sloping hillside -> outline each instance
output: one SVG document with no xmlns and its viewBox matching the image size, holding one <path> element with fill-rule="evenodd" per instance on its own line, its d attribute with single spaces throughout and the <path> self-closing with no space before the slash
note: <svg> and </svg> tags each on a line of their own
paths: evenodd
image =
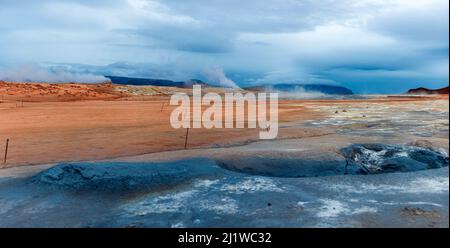
<svg viewBox="0 0 450 248">
<path fill-rule="evenodd" d="M 449 94 L 449 88 L 448 86 L 443 88 L 432 90 L 434 89 L 430 89 L 422 87 L 421 87 L 414 89 L 412 89 L 408 90 L 407 94 L 423 95 L 438 94 Z"/>
</svg>

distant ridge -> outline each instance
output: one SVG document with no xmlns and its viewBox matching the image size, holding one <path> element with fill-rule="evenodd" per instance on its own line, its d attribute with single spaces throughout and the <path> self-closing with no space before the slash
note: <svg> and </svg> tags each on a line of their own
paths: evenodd
<svg viewBox="0 0 450 248">
<path fill-rule="evenodd" d="M 247 90 L 253 90 L 258 91 L 271 90 L 287 92 L 303 91 L 308 92 L 315 92 L 332 95 L 352 95 L 354 94 L 350 89 L 340 86 L 320 84 L 277 84 L 273 85 L 267 85 L 244 88 Z"/>
<path fill-rule="evenodd" d="M 110 79 L 113 84 L 129 85 L 142 86 L 157 86 L 176 87 L 183 88 L 192 87 L 192 85 L 211 86 L 209 84 L 197 79 L 193 79 L 183 82 L 179 81 L 175 81 L 163 79 L 156 79 L 140 78 L 136 78 L 116 76 L 104 76 L 109 79 Z"/>
<path fill-rule="evenodd" d="M 408 94 L 424 95 L 437 94 L 449 94 L 449 88 L 448 86 L 443 88 L 432 90 L 434 89 L 430 89 L 422 87 L 417 88 L 408 90 L 407 93 Z"/>
</svg>

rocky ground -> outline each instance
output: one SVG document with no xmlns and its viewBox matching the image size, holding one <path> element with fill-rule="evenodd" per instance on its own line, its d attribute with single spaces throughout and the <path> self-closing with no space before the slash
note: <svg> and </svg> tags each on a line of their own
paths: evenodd
<svg viewBox="0 0 450 248">
<path fill-rule="evenodd" d="M 287 101 L 282 104 L 284 110 L 302 109 L 307 116 L 294 112 L 286 116 L 280 128 L 295 136 L 286 135 L 272 141 L 260 141 L 244 138 L 227 143 L 195 145 L 186 150 L 161 151 L 111 159 L 99 158 L 94 162 L 68 162 L 57 164 L 12 167 L 0 170 L 0 226 L 5 227 L 241 227 L 449 227 L 448 204 L 449 177 L 448 166 L 448 99 L 438 97 L 411 99 L 381 97 L 376 99 L 358 100 Z"/>
<path fill-rule="evenodd" d="M 304 177 L 263 176 L 231 171 L 217 165 L 215 160 L 198 158 L 164 163 L 134 162 L 123 162 L 62 164 L 37 174 L 16 178 L 21 173 L 8 168 L 10 177 L 2 178 L 0 196 L 2 202 L 0 226 L 7 227 L 189 227 L 448 227 L 448 167 L 411 172 L 363 175 L 328 174 L 329 170 L 312 169 L 317 174 Z M 299 165 L 298 170 L 306 170 Z"/>
</svg>

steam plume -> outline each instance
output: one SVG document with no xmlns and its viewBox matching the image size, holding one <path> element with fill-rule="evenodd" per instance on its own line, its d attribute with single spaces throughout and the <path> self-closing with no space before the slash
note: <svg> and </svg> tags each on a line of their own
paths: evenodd
<svg viewBox="0 0 450 248">
<path fill-rule="evenodd" d="M 213 66 L 215 67 L 207 68 L 204 73 L 204 74 L 208 81 L 219 84 L 220 86 L 225 87 L 236 88 L 240 88 L 234 81 L 228 78 L 222 68 L 217 66 Z"/>
</svg>

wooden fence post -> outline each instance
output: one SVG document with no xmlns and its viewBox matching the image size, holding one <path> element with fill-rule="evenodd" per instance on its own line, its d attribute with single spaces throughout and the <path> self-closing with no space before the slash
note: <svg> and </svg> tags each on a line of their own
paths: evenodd
<svg viewBox="0 0 450 248">
<path fill-rule="evenodd" d="M 6 140 L 6 145 L 4 159 L 4 164 L 6 164 L 7 158 L 8 149 L 9 143 L 9 139 Z"/>
<path fill-rule="evenodd" d="M 187 149 L 187 145 L 189 132 L 189 128 L 187 128 L 186 131 L 186 135 L 185 140 L 184 149 Z"/>
</svg>

